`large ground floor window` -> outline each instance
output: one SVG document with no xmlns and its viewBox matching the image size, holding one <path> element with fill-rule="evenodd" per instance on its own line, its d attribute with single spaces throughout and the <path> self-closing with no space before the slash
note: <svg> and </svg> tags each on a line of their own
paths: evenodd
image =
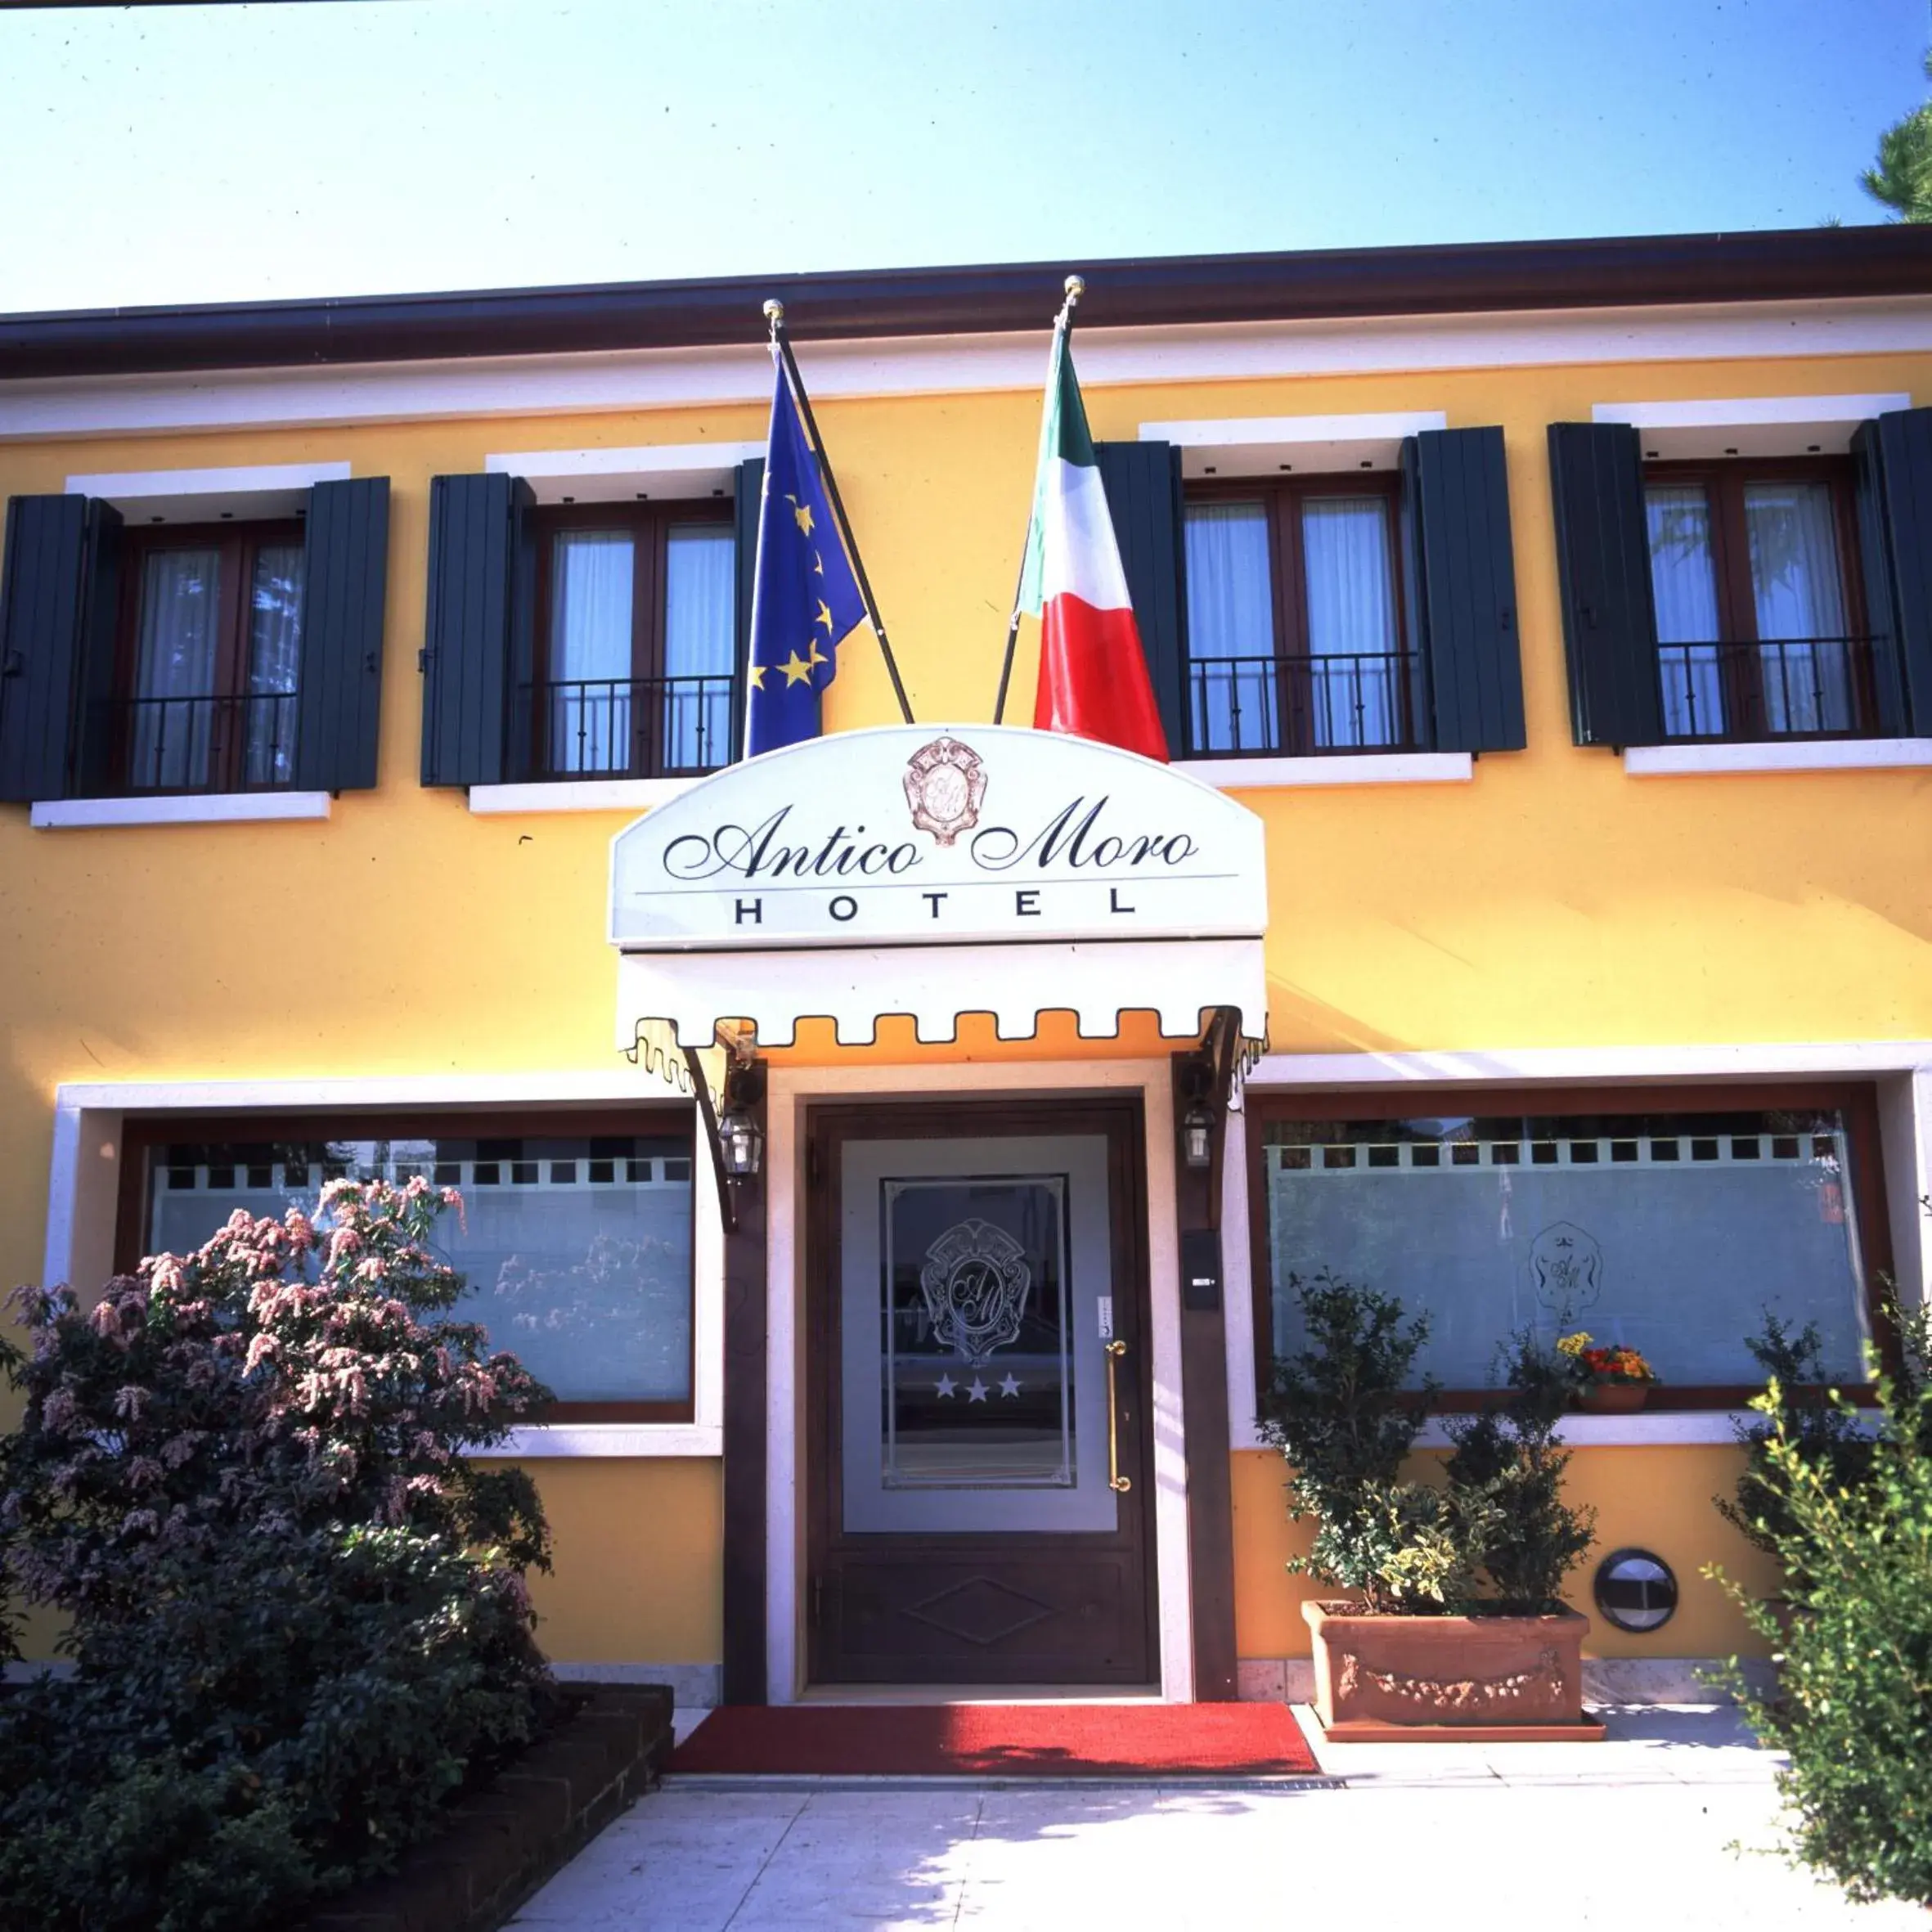
<svg viewBox="0 0 1932 1932">
<path fill-rule="evenodd" d="M 1873 1331 L 1870 1284 L 1888 1266 L 1874 1112 L 1862 1092 L 1611 1094 L 1599 1090 L 1563 1095 L 1404 1095 L 1401 1110 L 1359 1095 L 1256 1099 L 1257 1331 L 1264 1353 L 1291 1351 L 1301 1340 L 1292 1279 L 1329 1270 L 1428 1312 L 1432 1333 L 1419 1365 L 1453 1394 L 1488 1386 L 1499 1342 L 1525 1328 L 1549 1339 L 1576 1331 L 1642 1351 L 1662 1378 L 1660 1402 L 1726 1401 L 1763 1380 L 1746 1344 L 1772 1314 L 1795 1328 L 1816 1324 L 1826 1373 L 1854 1385 L 1865 1380 L 1864 1348 Z"/>
<path fill-rule="evenodd" d="M 147 1252 L 185 1252 L 203 1243 L 237 1209 L 278 1217 L 293 1206 L 312 1213 L 322 1186 L 335 1178 L 407 1179 L 417 1175 L 460 1191 L 463 1206 L 441 1217 L 435 1246 L 469 1283 L 455 1315 L 483 1324 L 494 1346 L 511 1350 L 559 1396 L 560 1413 L 573 1419 L 689 1420 L 693 1400 L 693 1157 L 689 1116 L 668 1112 L 644 1118 L 501 1121 L 420 1118 L 376 1121 L 167 1123 L 128 1134 L 119 1249 L 123 1268 Z"/>
</svg>

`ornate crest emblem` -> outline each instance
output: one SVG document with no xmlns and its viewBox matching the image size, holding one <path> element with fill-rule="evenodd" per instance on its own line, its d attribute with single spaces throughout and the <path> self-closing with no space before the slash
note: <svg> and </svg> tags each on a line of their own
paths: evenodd
<svg viewBox="0 0 1932 1932">
<path fill-rule="evenodd" d="M 919 750 L 909 762 L 903 782 L 914 827 L 931 832 L 940 846 L 951 845 L 959 833 L 975 827 L 987 784 L 982 759 L 968 746 L 944 735 Z"/>
<path fill-rule="evenodd" d="M 1587 1231 L 1567 1221 L 1560 1221 L 1542 1229 L 1530 1244 L 1529 1260 L 1537 1301 L 1565 1321 L 1595 1302 L 1600 1292 L 1603 1260 L 1600 1242 Z"/>
<path fill-rule="evenodd" d="M 971 1367 L 982 1367 L 995 1350 L 1017 1340 L 1031 1277 L 1022 1245 L 1004 1230 L 977 1218 L 968 1218 L 945 1232 L 928 1247 L 919 1279 L 936 1339 L 959 1353 Z"/>
</svg>

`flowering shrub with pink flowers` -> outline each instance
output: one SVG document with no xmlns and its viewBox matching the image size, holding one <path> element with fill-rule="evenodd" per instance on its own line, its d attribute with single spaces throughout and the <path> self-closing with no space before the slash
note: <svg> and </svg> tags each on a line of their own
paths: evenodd
<svg viewBox="0 0 1932 1932">
<path fill-rule="evenodd" d="M 520 1470 L 474 1464 L 549 1398 L 512 1355 L 489 1352 L 483 1330 L 446 1317 L 463 1283 L 429 1249 L 435 1216 L 461 1204 L 419 1179 L 405 1187 L 338 1181 L 325 1192 L 318 1221 L 234 1219 L 194 1255 L 151 1258 L 84 1310 L 67 1291 L 23 1290 L 16 1298 L 29 1346 L 7 1351 L 7 1375 L 26 1400 L 23 1422 L 0 1442 L 0 1579 L 18 1600 L 65 1613 L 76 1672 L 0 1699 L 0 1925 L 233 1932 L 286 1919 L 303 1900 L 390 1865 L 398 1850 L 434 1830 L 444 1799 L 524 1743 L 549 1716 L 555 1692 L 536 1645 L 524 1571 L 547 1564 L 547 1534 L 534 1488 Z"/>
</svg>

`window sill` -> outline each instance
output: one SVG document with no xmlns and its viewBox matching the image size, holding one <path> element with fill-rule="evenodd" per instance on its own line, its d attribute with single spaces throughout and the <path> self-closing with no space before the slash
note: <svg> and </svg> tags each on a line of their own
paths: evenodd
<svg viewBox="0 0 1932 1932">
<path fill-rule="evenodd" d="M 30 807 L 30 824 L 36 829 L 84 829 L 102 827 L 326 820 L 331 815 L 332 794 L 326 791 L 308 792 L 285 791 L 61 800 L 35 802 Z"/>
<path fill-rule="evenodd" d="M 1740 1409 L 1647 1411 L 1620 1415 L 1570 1414 L 1558 1425 L 1557 1440 L 1570 1448 L 1736 1445 L 1737 1426 L 1759 1419 L 1750 1411 Z M 1422 1448 L 1445 1448 L 1450 1445 L 1445 1424 L 1458 1418 L 1431 1416 L 1418 1441 Z"/>
<path fill-rule="evenodd" d="M 717 1423 L 675 1422 L 668 1423 L 560 1423 L 514 1429 L 503 1447 L 486 1453 L 492 1458 L 521 1460 L 573 1458 L 720 1458 L 723 1454 L 722 1427 Z"/>
<path fill-rule="evenodd" d="M 1686 744 L 1627 748 L 1623 753 L 1625 772 L 1633 776 L 1697 775 L 1916 768 L 1932 766 L 1932 737 L 1728 744 Z"/>
<path fill-rule="evenodd" d="M 1473 779 L 1474 757 L 1471 753 L 1391 753 L 1315 757 L 1259 757 L 1175 761 L 1171 768 L 1225 791 L 1352 785 L 1467 783 Z"/>
<path fill-rule="evenodd" d="M 652 779 L 597 779 L 471 786 L 467 793 L 471 813 L 486 815 L 562 812 L 612 811 L 640 812 L 668 802 L 701 781 L 698 775 Z"/>
</svg>

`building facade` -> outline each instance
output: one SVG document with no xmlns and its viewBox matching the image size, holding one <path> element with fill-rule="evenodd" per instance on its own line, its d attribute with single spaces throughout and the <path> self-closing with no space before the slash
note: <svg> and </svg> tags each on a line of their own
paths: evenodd
<svg viewBox="0 0 1932 1932">
<path fill-rule="evenodd" d="M 1924 1292 L 1932 1062 L 1932 247 L 1894 229 L 1128 263 L 1092 267 L 1074 348 L 1173 765 L 1028 731 L 1037 640 L 1023 630 L 1006 724 L 990 724 L 1025 520 L 1058 269 L 987 269 L 14 319 L 0 324 L 0 875 L 7 1028 L 0 1270 L 81 1287 L 347 1171 L 425 1172 L 462 1188 L 476 1314 L 557 1391 L 553 1416 L 517 1437 L 556 1530 L 541 1635 L 559 1664 L 671 1678 L 689 1701 L 780 1700 L 848 1685 L 1101 1685 L 1188 1700 L 1294 1692 L 1309 1648 L 1279 1462 L 1255 1434 L 1256 1374 L 1296 1335 L 1292 1281 L 1329 1269 L 1427 1308 L 1446 1407 L 1485 1386 L 1498 1342 L 1525 1323 L 1639 1346 L 1665 1379 L 1642 1413 L 1575 1418 L 1570 1489 L 1598 1517 L 1575 1597 L 1626 1688 L 1669 1689 L 1681 1663 L 1754 1645 L 1704 1566 L 1763 1582 L 1762 1561 L 1718 1515 L 1765 1317 L 1817 1327 L 1823 1371 L 1855 1382 L 1889 1292 Z M 735 764 L 770 373 L 759 303 L 780 296 L 916 722 L 864 629 L 843 644 L 815 744 Z M 1627 1548 L 1661 1557 L 1678 1584 L 1668 1622 L 1624 1629 L 1592 1606 L 1598 1559 Z M 721 1110 L 762 1137 L 755 1172 L 726 1181 L 708 1126 Z"/>
</svg>

